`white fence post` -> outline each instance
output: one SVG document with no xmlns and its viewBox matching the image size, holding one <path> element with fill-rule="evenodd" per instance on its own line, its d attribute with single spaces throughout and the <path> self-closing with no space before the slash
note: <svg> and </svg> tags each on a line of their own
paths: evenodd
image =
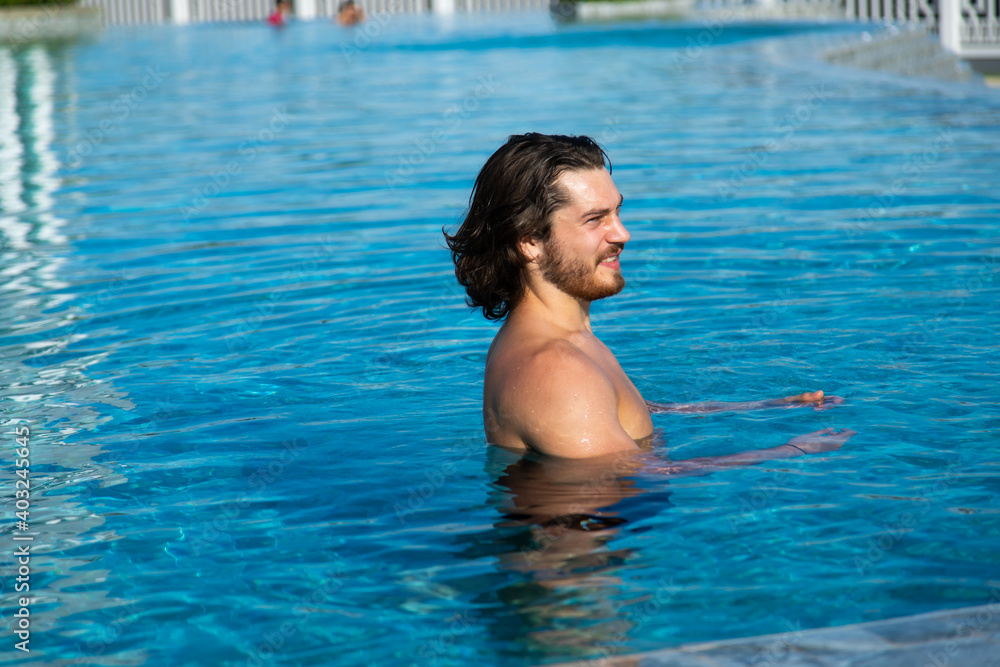
<svg viewBox="0 0 1000 667">
<path fill-rule="evenodd" d="M 961 51 L 961 0 L 939 0 L 938 7 L 939 36 L 942 46 L 950 52 L 960 55 Z"/>
<path fill-rule="evenodd" d="M 297 19 L 306 20 L 311 20 L 316 18 L 317 14 L 317 4 L 316 0 L 294 0 L 294 11 Z"/>
<path fill-rule="evenodd" d="M 454 14 L 456 10 L 456 4 L 455 0 L 431 0 L 431 9 L 434 14 Z"/>
<path fill-rule="evenodd" d="M 169 0 L 170 14 L 171 21 L 176 24 L 181 25 L 189 23 L 191 18 L 190 5 L 190 0 Z"/>
</svg>

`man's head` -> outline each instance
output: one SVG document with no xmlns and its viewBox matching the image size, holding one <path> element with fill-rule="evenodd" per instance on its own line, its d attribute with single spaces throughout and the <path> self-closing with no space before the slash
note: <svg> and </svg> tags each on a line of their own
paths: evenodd
<svg viewBox="0 0 1000 667">
<path fill-rule="evenodd" d="M 572 231 L 553 236 L 553 223 L 558 213 L 561 226 L 566 214 L 603 213 L 616 217 L 620 198 L 607 170 L 604 151 L 591 138 L 531 133 L 513 136 L 489 158 L 477 177 L 470 201 L 469 213 L 455 235 L 445 234 L 455 265 L 456 277 L 467 290 L 469 306 L 480 308 L 488 319 L 503 319 L 524 295 L 532 272 L 530 265 L 547 280 L 572 296 L 589 301 L 616 293 L 625 285 L 621 277 L 599 277 L 599 265 L 607 254 L 617 255 L 628 236 L 617 235 L 613 252 L 606 242 L 596 258 L 581 257 Z M 608 271 L 617 272 L 617 260 L 602 264 Z"/>
<path fill-rule="evenodd" d="M 625 281 L 620 271 L 619 256 L 630 237 L 619 218 L 622 197 L 605 169 L 593 169 L 585 171 L 566 171 L 555 182 L 567 195 L 569 203 L 555 211 L 551 217 L 549 237 L 543 241 L 528 239 L 521 243 L 522 254 L 534 261 L 527 266 L 529 271 L 566 294 L 579 300 L 588 302 L 614 295 L 623 289 Z"/>
</svg>

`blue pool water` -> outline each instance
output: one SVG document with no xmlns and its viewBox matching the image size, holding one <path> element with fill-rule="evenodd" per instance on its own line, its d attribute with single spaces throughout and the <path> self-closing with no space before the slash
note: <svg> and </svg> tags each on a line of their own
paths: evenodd
<svg viewBox="0 0 1000 667">
<path fill-rule="evenodd" d="M 702 25 L 554 26 L 545 15 L 435 20 L 400 16 L 378 23 L 370 39 L 319 22 L 278 32 L 254 25 L 114 29 L 93 42 L 0 52 L 1 413 L 7 434 L 19 423 L 31 428 L 31 654 L 16 652 L 9 632 L 0 647 L 3 665 L 522 665 L 623 654 L 687 642 L 796 631 L 985 603 L 1000 586 L 1000 312 L 1000 96 L 988 89 L 923 83 L 828 67 L 788 52 L 795 35 L 829 36 L 839 26 L 728 26 L 702 49 L 690 48 Z M 847 399 L 838 409 L 654 417 L 668 455 L 678 460 L 773 446 L 829 425 L 859 431 L 840 451 L 673 481 L 647 474 L 610 480 L 591 496 L 564 470 L 487 451 L 479 412 L 482 367 L 495 327 L 464 307 L 440 230 L 459 221 L 478 167 L 508 134 L 532 131 L 592 134 L 609 152 L 632 238 L 623 257 L 626 291 L 594 307 L 594 325 L 648 400 L 669 401 L 763 399 L 820 388 Z M 589 501 L 584 530 L 561 532 L 522 520 L 533 505 Z M 2 554 L 12 554 L 15 503 L 5 490 Z M 3 560 L 4 618 L 12 619 L 13 561 Z M 4 435 L 4 489 L 14 484 L 13 435 Z"/>
</svg>

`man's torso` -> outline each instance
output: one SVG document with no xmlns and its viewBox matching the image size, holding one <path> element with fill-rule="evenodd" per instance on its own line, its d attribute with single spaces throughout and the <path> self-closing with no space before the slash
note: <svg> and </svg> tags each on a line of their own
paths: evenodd
<svg viewBox="0 0 1000 667">
<path fill-rule="evenodd" d="M 593 372 L 603 374 L 614 386 L 618 419 L 624 431 L 635 440 L 647 439 L 653 431 L 649 410 L 640 393 L 625 373 L 610 350 L 591 332 L 577 332 L 567 335 L 560 332 L 547 331 L 542 327 L 529 327 L 508 322 L 497 335 L 488 354 L 484 383 L 484 422 L 488 441 L 515 449 L 531 448 L 530 437 L 526 437 L 532 420 L 542 418 L 547 408 L 544 395 L 540 398 L 524 384 L 525 378 L 538 377 L 538 373 L 558 373 L 558 368 L 537 367 L 541 360 L 551 356 L 538 354 L 550 346 L 563 346 L 568 353 L 584 357 L 587 364 L 593 364 Z M 558 391 L 572 392 L 575 388 L 563 385 Z"/>
</svg>

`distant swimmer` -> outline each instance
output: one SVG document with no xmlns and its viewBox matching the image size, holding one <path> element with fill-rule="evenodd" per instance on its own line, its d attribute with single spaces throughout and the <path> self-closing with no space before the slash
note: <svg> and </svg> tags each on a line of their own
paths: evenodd
<svg viewBox="0 0 1000 667">
<path fill-rule="evenodd" d="M 604 150 L 590 138 L 531 133 L 512 137 L 486 161 L 476 180 L 465 219 L 454 235 L 445 234 L 455 265 L 456 276 L 466 290 L 470 307 L 480 308 L 488 319 L 504 321 L 487 354 L 484 382 L 483 415 L 487 440 L 504 447 L 566 458 L 588 458 L 635 450 L 654 433 L 651 412 L 706 412 L 800 406 L 824 409 L 843 401 L 818 391 L 777 399 L 736 403 L 654 403 L 645 401 L 611 352 L 591 331 L 590 303 L 619 293 L 626 283 L 620 268 L 621 255 L 630 237 L 619 216 L 623 199 L 611 177 Z M 779 447 L 712 459 L 716 462 L 738 464 L 837 449 L 855 432 L 825 429 L 796 438 Z"/>
<path fill-rule="evenodd" d="M 357 6 L 354 0 L 346 0 L 339 5 L 336 21 L 339 25 L 346 26 L 351 26 L 359 24 L 365 20 L 365 15 L 364 10 Z"/>
<path fill-rule="evenodd" d="M 275 10 L 268 18 L 268 23 L 273 26 L 278 27 L 286 26 L 292 10 L 291 4 L 288 0 L 277 0 Z"/>
</svg>

